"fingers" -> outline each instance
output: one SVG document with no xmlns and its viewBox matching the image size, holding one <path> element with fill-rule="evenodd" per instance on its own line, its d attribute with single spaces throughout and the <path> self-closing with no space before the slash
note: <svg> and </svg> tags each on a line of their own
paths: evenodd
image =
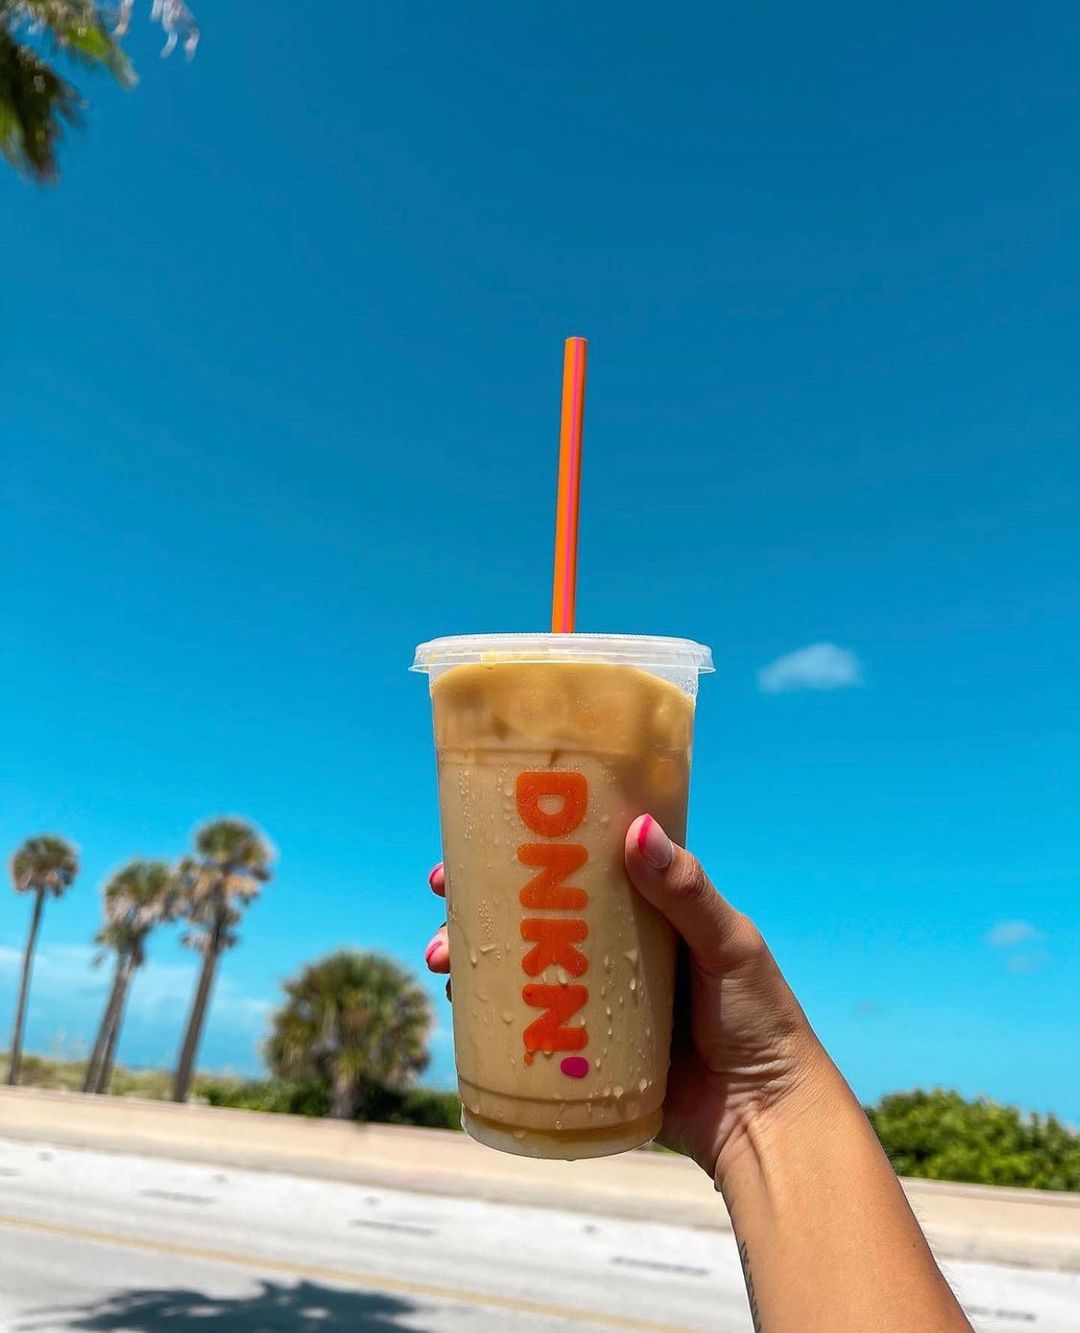
<svg viewBox="0 0 1080 1333">
<path fill-rule="evenodd" d="M 450 958 L 446 924 L 443 924 L 429 942 L 425 951 L 425 962 L 430 971 L 439 974 L 449 973 L 450 967 Z"/>
<path fill-rule="evenodd" d="M 699 965 L 711 970 L 726 970 L 763 950 L 762 939 L 751 921 L 737 911 L 715 890 L 697 859 L 673 843 L 652 815 L 642 815 L 628 828 L 625 845 L 625 863 L 632 883 L 669 921 L 686 942 Z M 431 939 L 425 952 L 425 962 L 432 972 L 446 974 L 451 965 L 445 924 Z M 444 864 L 440 862 L 432 870 L 428 879 L 433 892 L 442 897 L 446 893 Z"/>
<path fill-rule="evenodd" d="M 725 971 L 747 960 L 764 948 L 759 934 L 750 920 L 738 912 L 716 891 L 697 859 L 673 843 L 652 815 L 643 815 L 634 821 L 626 834 L 625 859 L 628 874 L 636 889 L 663 914 L 686 943 L 696 963 L 708 971 Z"/>
<path fill-rule="evenodd" d="M 430 971 L 439 974 L 449 973 L 450 959 L 446 925 L 444 924 L 430 940 L 425 951 L 425 961 Z M 428 877 L 430 887 L 438 896 L 445 897 L 445 879 L 444 864 L 440 862 L 433 867 Z M 446 988 L 449 996 L 449 981 Z"/>
</svg>

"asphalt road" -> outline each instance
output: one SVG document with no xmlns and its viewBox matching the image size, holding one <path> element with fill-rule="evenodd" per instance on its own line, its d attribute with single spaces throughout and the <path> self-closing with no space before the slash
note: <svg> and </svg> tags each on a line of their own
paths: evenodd
<svg viewBox="0 0 1080 1333">
<path fill-rule="evenodd" d="M 734 1244 L 729 1234 L 417 1194 L 295 1177 L 0 1141 L 0 1329 L 14 1333 L 49 1333 L 53 1330 L 186 1333 L 326 1333 L 403 1329 L 492 1333 L 496 1330 L 712 1330 L 716 1333 L 751 1333 Z M 954 1262 L 947 1268 L 980 1333 L 1074 1333 L 1080 1324 L 1080 1276 Z"/>
</svg>

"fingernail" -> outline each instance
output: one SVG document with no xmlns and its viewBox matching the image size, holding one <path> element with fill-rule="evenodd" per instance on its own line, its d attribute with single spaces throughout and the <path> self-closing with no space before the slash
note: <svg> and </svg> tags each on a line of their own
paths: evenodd
<svg viewBox="0 0 1080 1333">
<path fill-rule="evenodd" d="M 428 877 L 429 885 L 434 887 L 436 877 L 442 869 L 444 863 L 438 862 L 431 870 Z"/>
<path fill-rule="evenodd" d="M 657 821 L 649 814 L 642 819 L 637 836 L 638 851 L 645 861 L 653 868 L 659 871 L 665 869 L 671 864 L 674 854 L 673 844 Z"/>
<path fill-rule="evenodd" d="M 425 963 L 430 964 L 432 958 L 442 945 L 442 936 L 438 934 L 430 940 L 425 953 Z"/>
</svg>

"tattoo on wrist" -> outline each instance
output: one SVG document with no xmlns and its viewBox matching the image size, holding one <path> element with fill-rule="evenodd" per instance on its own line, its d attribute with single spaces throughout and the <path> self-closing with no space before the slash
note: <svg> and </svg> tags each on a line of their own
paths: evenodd
<svg viewBox="0 0 1080 1333">
<path fill-rule="evenodd" d="M 738 1252 L 742 1268 L 754 1333 L 762 1333 L 762 1327 L 752 1274 L 747 1243 L 743 1241 L 738 1243 Z"/>
</svg>

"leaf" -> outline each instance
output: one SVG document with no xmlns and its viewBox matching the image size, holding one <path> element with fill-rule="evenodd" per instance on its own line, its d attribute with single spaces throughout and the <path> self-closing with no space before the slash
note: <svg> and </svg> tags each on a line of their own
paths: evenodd
<svg viewBox="0 0 1080 1333">
<path fill-rule="evenodd" d="M 378 954 L 344 950 L 311 964 L 284 985 L 288 1001 L 275 1015 L 265 1054 L 273 1072 L 287 1079 L 324 1079 L 338 1090 L 351 1089 L 358 1095 L 366 1088 L 377 1087 L 404 1090 L 428 1062 L 427 1040 L 433 1018 L 426 992 L 395 962 Z"/>
<path fill-rule="evenodd" d="M 21 13 L 31 28 L 38 28 L 47 33 L 53 47 L 84 65 L 104 67 L 125 87 L 135 83 L 134 70 L 112 30 L 106 26 L 101 8 L 94 0 L 20 0 L 13 8 L 15 14 Z"/>
<path fill-rule="evenodd" d="M 11 859 L 11 871 L 13 886 L 16 892 L 48 892 L 58 897 L 68 889 L 77 876 L 79 867 L 77 850 L 63 838 L 50 834 L 42 834 L 28 839 L 20 846 Z M 4 107 L 3 90 L 3 46 L 0 40 L 0 108 Z M 2 110 L 0 110 L 0 126 L 4 123 Z"/>
<path fill-rule="evenodd" d="M 9 33 L 0 28 L 0 152 L 17 169 L 43 183 L 51 182 L 57 175 L 56 150 L 66 127 L 80 125 L 82 102 L 76 90 L 53 71 L 39 55 L 15 41 Z"/>
</svg>

